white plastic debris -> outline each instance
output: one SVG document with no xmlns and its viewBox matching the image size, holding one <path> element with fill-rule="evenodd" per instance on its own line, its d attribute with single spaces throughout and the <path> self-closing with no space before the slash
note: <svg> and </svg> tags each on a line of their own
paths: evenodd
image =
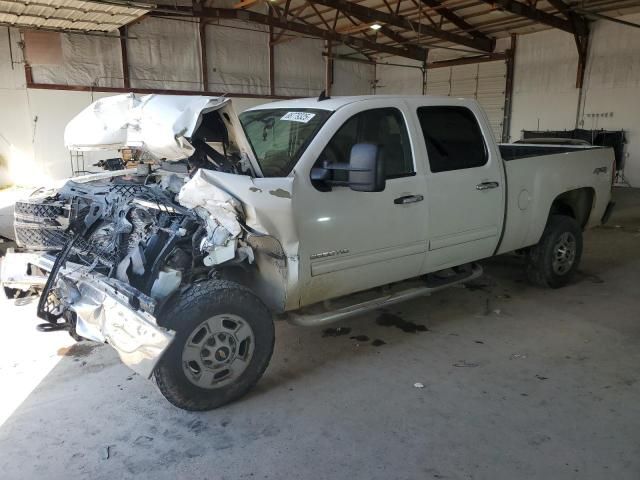
<svg viewBox="0 0 640 480">
<path fill-rule="evenodd" d="M 206 234 L 200 243 L 200 250 L 207 254 L 203 260 L 204 264 L 208 266 L 217 265 L 236 258 L 236 251 L 240 261 L 247 260 L 253 264 L 254 258 L 253 250 L 247 245 L 238 246 L 238 238 L 242 232 L 242 227 L 239 219 L 243 214 L 241 202 L 233 196 L 214 184 L 210 173 L 201 168 L 181 189 L 178 196 L 178 202 L 185 207 L 193 209 L 205 222 Z"/>
<path fill-rule="evenodd" d="M 413 384 L 414 388 L 418 388 L 421 389 L 425 387 L 425 385 L 424 384 L 420 382 L 417 382 Z"/>
<path fill-rule="evenodd" d="M 180 191 L 178 198 L 178 202 L 185 207 L 195 209 L 199 206 L 206 211 L 208 215 L 208 220 L 207 229 L 211 230 L 208 234 L 213 235 L 216 223 L 223 226 L 234 238 L 240 234 L 241 228 L 237 218 L 242 211 L 241 203 L 234 197 L 207 180 L 207 173 L 205 169 L 201 169 L 196 172 L 193 178 L 186 183 Z"/>
<path fill-rule="evenodd" d="M 255 258 L 253 250 L 250 246 L 246 245 L 242 245 L 244 246 L 241 246 L 236 249 L 238 256 L 238 261 L 242 261 L 247 260 L 250 265 L 254 262 Z"/>
<path fill-rule="evenodd" d="M 209 250 L 209 254 L 203 259 L 203 263 L 207 266 L 212 266 L 220 264 L 235 258 L 235 241 L 231 242 L 224 246 L 217 246 Z"/>
<path fill-rule="evenodd" d="M 179 287 L 181 282 L 182 276 L 181 272 L 176 270 L 171 269 L 169 270 L 160 270 L 158 277 L 154 282 L 151 289 L 151 296 L 156 299 L 164 299 Z"/>
</svg>

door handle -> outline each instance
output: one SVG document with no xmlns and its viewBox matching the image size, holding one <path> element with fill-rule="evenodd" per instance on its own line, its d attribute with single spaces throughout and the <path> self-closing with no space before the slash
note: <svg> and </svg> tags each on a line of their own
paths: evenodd
<svg viewBox="0 0 640 480">
<path fill-rule="evenodd" d="M 476 185 L 476 190 L 480 190 L 479 191 L 491 189 L 499 187 L 499 183 L 494 181 L 490 181 L 486 182 L 483 182 Z"/>
<path fill-rule="evenodd" d="M 407 196 L 402 196 L 395 199 L 394 200 L 394 204 L 399 204 L 401 205 L 415 203 L 422 201 L 424 199 L 423 195 L 405 195 Z"/>
</svg>

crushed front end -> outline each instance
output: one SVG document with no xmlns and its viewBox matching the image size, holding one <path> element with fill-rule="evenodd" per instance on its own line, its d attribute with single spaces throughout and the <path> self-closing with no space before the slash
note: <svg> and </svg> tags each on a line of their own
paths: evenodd
<svg viewBox="0 0 640 480">
<path fill-rule="evenodd" d="M 189 187 L 185 187 L 186 177 L 160 171 L 149 175 L 128 175 L 82 183 L 70 180 L 58 191 L 38 193 L 15 206 L 15 224 L 16 240 L 21 251 L 9 253 L 3 264 L 2 278 L 4 285 L 22 288 L 38 284 L 42 290 L 36 314 L 47 322 L 39 326 L 42 331 L 67 330 L 74 336 L 111 344 L 118 352 L 122 360 L 135 371 L 148 377 L 173 337 L 173 333 L 159 325 L 158 317 L 165 302 L 182 289 L 218 274 L 217 266 L 253 262 L 253 250 L 241 239 L 240 204 L 232 197 L 220 192 L 220 198 L 215 199 L 216 217 L 202 207 L 188 208 L 180 204 L 178 199 L 181 191 L 188 203 Z"/>
<path fill-rule="evenodd" d="M 255 203 L 271 206 L 275 199 L 253 184 L 260 171 L 229 98 L 126 94 L 100 99 L 81 112 L 66 126 L 64 143 L 73 150 L 134 149 L 142 160 L 135 168 L 100 173 L 68 180 L 61 188 L 39 191 L 15 205 L 15 235 L 18 248 L 1 259 L 0 282 L 5 289 L 40 292 L 37 315 L 46 322 L 38 326 L 41 331 L 68 330 L 73 337 L 109 343 L 116 349 L 125 364 L 148 378 L 175 336 L 173 331 L 163 327 L 162 308 L 199 282 L 215 279 L 237 279 L 245 275 L 246 284 L 266 293 L 264 298 L 277 310 L 285 304 L 285 257 L 279 242 L 269 236 L 256 219 Z M 291 201 L 278 198 L 282 212 L 289 212 Z"/>
</svg>

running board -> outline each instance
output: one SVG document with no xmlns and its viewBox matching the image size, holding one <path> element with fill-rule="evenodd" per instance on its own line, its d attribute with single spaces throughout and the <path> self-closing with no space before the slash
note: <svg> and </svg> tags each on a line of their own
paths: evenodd
<svg viewBox="0 0 640 480">
<path fill-rule="evenodd" d="M 379 288 L 356 293 L 333 300 L 327 301 L 297 310 L 283 313 L 277 317 L 297 326 L 321 326 L 374 310 L 422 296 L 426 296 L 432 293 L 454 285 L 472 280 L 482 275 L 483 271 L 481 266 L 477 264 L 472 264 L 469 269 L 463 272 L 457 272 L 447 281 L 441 279 L 437 283 L 423 277 L 402 282 L 384 288 L 381 296 Z M 367 298 L 373 294 L 378 294 L 373 298 Z"/>
</svg>

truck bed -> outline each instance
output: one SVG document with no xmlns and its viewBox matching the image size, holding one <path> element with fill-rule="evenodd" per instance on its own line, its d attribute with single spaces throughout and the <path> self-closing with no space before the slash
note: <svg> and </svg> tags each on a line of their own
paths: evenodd
<svg viewBox="0 0 640 480">
<path fill-rule="evenodd" d="M 564 146 L 562 145 L 516 144 L 499 144 L 499 148 L 502 158 L 506 161 L 516 160 L 518 159 L 556 154 L 595 149 L 601 147 L 568 145 Z"/>
<path fill-rule="evenodd" d="M 508 185 L 506 215 L 503 240 L 497 253 L 505 253 L 537 243 L 545 227 L 552 202 L 561 193 L 579 189 L 586 189 L 592 192 L 594 204 L 585 229 L 599 224 L 608 202 L 611 185 L 611 171 L 614 160 L 613 150 L 609 148 L 570 146 L 572 147 L 518 144 L 519 145 L 498 145 L 505 161 L 505 173 Z M 517 159 L 521 161 L 508 161 Z"/>
</svg>

